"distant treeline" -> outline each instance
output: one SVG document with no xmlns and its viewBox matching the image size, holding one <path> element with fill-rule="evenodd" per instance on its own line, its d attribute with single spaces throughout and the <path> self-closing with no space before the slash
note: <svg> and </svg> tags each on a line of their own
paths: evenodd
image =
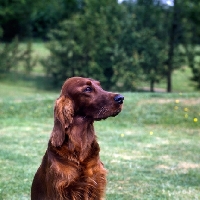
<svg viewBox="0 0 200 200">
<path fill-rule="evenodd" d="M 199 0 L 174 0 L 171 6 L 160 0 L 134 0 L 124 1 L 120 3 L 115 0 L 51 0 L 47 1 L 35 0 L 20 0 L 16 1 L 0 1 L 0 33 L 3 42 L 11 41 L 17 36 L 19 40 L 36 39 L 44 40 L 48 42 L 47 48 L 50 50 L 50 56 L 46 59 L 41 61 L 43 64 L 47 74 L 53 78 L 55 85 L 60 85 L 66 77 L 75 76 L 89 76 L 101 80 L 103 86 L 109 89 L 128 90 L 134 90 L 137 86 L 137 82 L 142 80 L 149 81 L 150 87 L 153 92 L 154 84 L 162 79 L 167 79 L 167 85 L 166 87 L 168 92 L 172 91 L 172 84 L 171 77 L 174 70 L 185 65 L 191 67 L 193 74 L 192 80 L 197 82 L 197 87 L 200 87 L 200 46 L 199 48 L 200 36 L 200 4 Z M 16 52 L 4 48 L 2 51 L 0 48 L 0 57 L 4 58 L 4 64 L 6 66 L 5 55 L 13 57 Z M 24 54 L 27 61 L 31 60 L 28 54 L 32 51 L 28 48 Z M 1 64 L 0 73 L 3 68 Z M 32 67 L 27 66 L 28 69 Z"/>
</svg>

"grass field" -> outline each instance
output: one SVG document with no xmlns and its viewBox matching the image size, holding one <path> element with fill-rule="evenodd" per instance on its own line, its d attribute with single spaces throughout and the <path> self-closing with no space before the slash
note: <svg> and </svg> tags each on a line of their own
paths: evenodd
<svg viewBox="0 0 200 200">
<path fill-rule="evenodd" d="M 108 171 L 108 182 L 106 195 L 108 200 L 140 200 L 196 200 L 200 199 L 200 147 L 199 143 L 200 133 L 200 96 L 199 92 L 195 92 L 188 85 L 186 94 L 181 85 L 186 84 L 185 80 L 180 78 L 181 72 L 177 72 L 175 79 L 180 81 L 176 85 L 178 92 L 169 94 L 163 93 L 122 93 L 125 97 L 125 101 L 123 110 L 119 116 L 95 123 L 95 128 L 101 148 L 101 159 Z M 42 90 L 35 85 L 36 79 L 27 80 L 26 78 L 9 76 L 0 80 L 0 184 L 0 200 L 26 200 L 30 199 L 30 188 L 33 177 L 40 163 L 46 149 L 48 140 L 53 126 L 53 109 L 54 101 L 59 95 L 59 91 L 50 92 Z"/>
<path fill-rule="evenodd" d="M 182 199 L 200 199 L 200 148 L 199 143 L 200 131 L 200 122 L 195 120 L 200 120 L 200 112 L 199 107 L 200 101 L 198 93 L 174 94 L 152 93 L 123 93 L 125 100 L 124 108 L 121 114 L 117 117 L 108 119 L 104 121 L 96 122 L 95 126 L 101 148 L 101 158 L 109 172 L 108 178 L 107 195 L 108 200 L 123 199 L 121 200 L 140 199 Z M 11 200 L 30 199 L 30 188 L 34 173 L 39 165 L 46 148 L 47 143 L 53 124 L 53 104 L 60 91 L 53 93 L 41 91 L 32 88 L 19 86 L 18 87 L 0 83 L 0 121 L 1 125 L 0 130 L 0 199 Z"/>
</svg>

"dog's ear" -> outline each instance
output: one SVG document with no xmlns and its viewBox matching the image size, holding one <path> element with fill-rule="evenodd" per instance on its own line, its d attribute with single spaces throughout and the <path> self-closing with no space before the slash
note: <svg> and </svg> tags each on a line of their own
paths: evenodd
<svg viewBox="0 0 200 200">
<path fill-rule="evenodd" d="M 61 146 L 63 143 L 65 139 L 65 131 L 69 126 L 72 122 L 74 113 L 73 104 L 72 100 L 70 98 L 63 96 L 61 96 L 56 100 L 54 110 L 54 126 L 51 135 L 50 140 L 52 145 L 56 147 Z"/>
</svg>

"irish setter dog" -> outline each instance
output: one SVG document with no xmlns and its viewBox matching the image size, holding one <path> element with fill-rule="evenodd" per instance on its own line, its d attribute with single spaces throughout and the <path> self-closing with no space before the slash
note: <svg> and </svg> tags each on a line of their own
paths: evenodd
<svg viewBox="0 0 200 200">
<path fill-rule="evenodd" d="M 55 102 L 54 115 L 54 126 L 50 138 L 47 149 L 41 164 L 36 173 L 32 184 L 31 193 L 31 200 L 100 200 L 104 198 L 106 182 L 106 171 L 99 157 L 100 148 L 95 135 L 93 123 L 96 120 L 106 119 L 111 116 L 116 116 L 121 111 L 124 97 L 119 94 L 108 92 L 102 89 L 99 82 L 89 78 L 73 77 L 66 80 L 62 88 L 60 96 Z"/>
</svg>

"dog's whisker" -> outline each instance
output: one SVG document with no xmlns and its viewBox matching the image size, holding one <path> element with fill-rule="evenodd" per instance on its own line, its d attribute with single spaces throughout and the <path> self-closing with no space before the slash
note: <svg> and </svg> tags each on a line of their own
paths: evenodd
<svg viewBox="0 0 200 200">
<path fill-rule="evenodd" d="M 97 117 L 98 116 L 101 114 L 101 111 L 102 113 L 105 107 L 104 106 L 100 108 L 102 109 L 99 110 Z"/>
</svg>

